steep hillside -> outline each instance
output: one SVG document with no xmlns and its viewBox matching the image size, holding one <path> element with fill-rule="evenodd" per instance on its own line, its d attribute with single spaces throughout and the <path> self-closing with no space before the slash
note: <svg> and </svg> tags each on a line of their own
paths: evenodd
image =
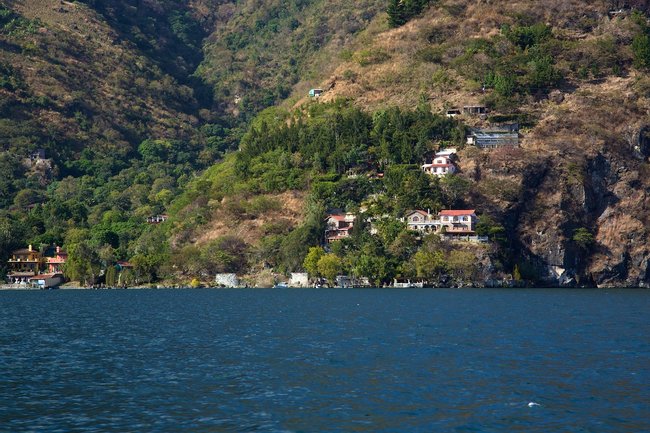
<svg viewBox="0 0 650 433">
<path fill-rule="evenodd" d="M 312 274 L 349 273 L 382 284 L 397 278 L 421 278 L 438 285 L 486 284 L 493 280 L 526 280 L 528 284 L 622 286 L 650 286 L 650 253 L 648 249 L 650 125 L 650 27 L 647 0 L 549 1 L 462 0 L 410 1 L 241 0 L 40 2 L 35 0 L 13 0 L 0 6 L 0 143 L 0 254 L 23 244 L 64 243 L 75 259 L 67 271 L 71 278 L 91 280 L 118 260 L 131 260 L 139 283 L 159 279 L 185 284 L 194 277 L 208 281 L 215 272 L 284 273 L 308 268 Z M 452 209 L 476 208 L 481 218 L 477 232 L 490 238 L 488 245 L 458 245 L 412 234 L 400 220 L 408 209 Z M 511 122 L 520 124 L 521 148 L 486 151 L 465 144 L 469 129 Z M 322 250 L 326 212 L 334 208 L 354 213 L 358 221 L 348 238 Z M 419 169 L 441 148 L 458 147 L 458 175 L 437 179 Z M 486 105 L 488 115 L 445 117 L 447 109 Z M 171 215 L 167 223 L 147 226 L 145 218 L 163 213 Z M 326 90 L 320 98 L 306 98 L 307 91 L 317 86 Z"/>
<path fill-rule="evenodd" d="M 77 173 L 85 171 L 76 160 L 85 148 L 94 155 L 83 158 L 95 168 L 111 171 L 111 164 L 120 163 L 143 139 L 151 137 L 189 140 L 194 134 L 199 106 L 191 87 L 179 84 L 175 78 L 167 74 L 155 60 L 141 51 L 92 9 L 80 3 L 15 1 L 11 3 L 11 9 L 2 8 L 2 67 L 4 78 L 2 111 L 5 122 L 2 133 L 5 148 L 23 157 L 37 148 L 44 148 L 48 156 L 56 159 L 65 168 Z"/>
<path fill-rule="evenodd" d="M 373 24 L 373 20 L 385 7 L 385 0 L 365 0 L 352 2 L 341 0 L 270 0 L 264 1 L 247 0 L 239 2 L 227 1 L 217 3 L 211 13 L 216 22 L 214 31 L 208 39 L 205 48 L 205 59 L 198 71 L 199 75 L 214 86 L 215 98 L 221 107 L 234 114 L 248 116 L 263 108 L 273 105 L 287 98 L 295 87 L 304 94 L 324 72 L 331 72 L 341 60 L 341 52 L 351 47 L 359 37 L 368 39 L 368 26 L 385 28 L 385 19 Z M 370 30 L 371 35 L 377 30 Z"/>
<path fill-rule="evenodd" d="M 406 205 L 470 206 L 504 227 L 506 240 L 494 258 L 506 272 L 516 268 L 523 278 L 547 284 L 610 285 L 648 285 L 650 254 L 648 248 L 648 145 L 645 125 L 650 124 L 647 65 L 648 51 L 641 46 L 648 37 L 647 2 L 576 2 L 436 1 L 418 17 L 397 28 L 378 32 L 371 40 L 359 38 L 338 56 L 342 61 L 332 74 L 322 71 L 318 86 L 327 90 L 320 100 L 327 102 L 345 98 L 364 111 L 373 113 L 375 122 L 397 106 L 409 111 L 425 105 L 435 113 L 466 105 L 486 105 L 491 113 L 485 118 L 466 116 L 460 120 L 471 127 L 517 120 L 523 126 L 519 150 L 480 151 L 470 146 L 460 153 L 461 178 L 468 182 L 465 196 L 457 204 L 444 197 L 445 185 L 441 185 L 442 200 L 436 198 L 436 187 L 420 201 L 406 199 L 403 206 L 392 207 L 386 202 L 379 207 L 399 215 Z M 464 143 L 458 136 L 442 139 L 425 132 L 425 141 L 404 131 L 412 150 L 404 160 L 394 156 L 405 152 L 393 142 L 388 149 L 393 158 L 381 159 L 381 141 L 373 145 L 378 124 L 373 123 L 369 137 L 360 139 L 368 146 L 364 164 L 326 161 L 311 166 L 301 145 L 287 146 L 285 151 L 296 152 L 308 167 L 319 167 L 315 172 L 332 170 L 341 174 L 376 169 L 390 170 L 390 163 L 423 163 L 438 146 Z M 372 188 L 349 201 L 322 195 L 312 182 L 310 189 L 325 207 L 349 207 L 369 196 L 385 196 L 388 185 Z M 269 137 L 256 146 L 256 155 L 282 146 L 282 139 Z M 293 95 L 301 99 L 297 105 L 284 104 L 299 111 L 314 112 L 302 88 Z M 270 114 L 257 133 L 269 134 Z M 342 187 L 345 177 L 334 179 L 334 185 Z M 409 127 L 401 120 L 396 120 L 404 129 Z M 284 140 L 295 141 L 290 132 Z"/>
<path fill-rule="evenodd" d="M 355 4 L 314 1 L 285 2 L 181 1 L 89 0 L 81 2 L 10 0 L 0 5 L 0 172 L 0 274 L 11 249 L 27 244 L 88 244 L 88 255 L 81 262 L 85 270 L 102 268 L 115 259 L 140 258 L 158 269 L 170 255 L 166 233 L 144 223 L 147 217 L 162 213 L 195 175 L 237 147 L 249 120 L 261 109 L 275 103 L 314 66 L 315 58 L 328 64 L 326 50 L 336 53 L 367 25 L 380 9 L 380 1 Z M 232 103 L 236 92 L 242 96 L 238 103 Z M 231 43 L 244 36 L 246 42 Z"/>
<path fill-rule="evenodd" d="M 633 6 L 647 12 L 647 2 L 499 2 L 439 1 L 421 17 L 379 36 L 371 46 L 357 52 L 324 82 L 333 88 L 324 96 L 325 101 L 346 96 L 369 110 L 394 105 L 415 107 L 424 97 L 435 112 L 466 105 L 485 104 L 492 110 L 488 122 L 468 117 L 469 124 L 480 125 L 501 120 L 520 120 L 525 127 L 521 151 L 467 152 L 461 160 L 465 176 L 473 182 L 472 205 L 497 217 L 509 231 L 513 249 L 526 253 L 524 267 L 537 277 L 555 282 L 606 285 L 648 285 L 650 255 L 647 245 L 649 216 L 648 147 L 642 133 L 650 121 L 649 80 L 646 69 L 633 67 L 644 63 L 637 45 L 647 28 L 646 17 L 618 7 Z M 594 235 L 586 246 L 577 235 L 583 229 Z"/>
</svg>

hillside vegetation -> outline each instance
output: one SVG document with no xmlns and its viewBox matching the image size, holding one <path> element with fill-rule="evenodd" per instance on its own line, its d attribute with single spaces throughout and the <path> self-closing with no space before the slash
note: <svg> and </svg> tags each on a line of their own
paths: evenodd
<svg viewBox="0 0 650 433">
<path fill-rule="evenodd" d="M 608 285 L 650 285 L 648 168 L 650 112 L 650 28 L 646 1 L 378 1 L 150 1 L 42 2 L 25 0 L 8 2 L 0 10 L 0 135 L 1 139 L 0 248 L 4 255 L 18 245 L 62 243 L 78 257 L 68 270 L 71 278 L 88 279 L 118 260 L 132 260 L 139 283 L 160 279 L 185 284 L 194 278 L 209 280 L 216 271 L 269 275 L 307 269 L 313 274 L 324 274 L 314 262 L 329 270 L 369 277 L 376 285 L 397 278 L 421 278 L 439 284 L 481 284 L 490 279 L 523 279 L 531 284 Z M 397 220 L 408 209 L 462 208 L 476 208 L 481 218 L 478 231 L 492 239 L 488 246 L 449 245 L 434 236 L 418 238 Z M 484 151 L 465 145 L 466 128 L 515 121 L 523 128 L 521 149 Z M 356 213 L 359 220 L 374 221 L 378 233 L 372 236 L 366 223 L 356 224 L 350 238 L 321 252 L 325 212 L 334 207 Z M 459 149 L 459 175 L 438 179 L 425 175 L 418 167 L 440 149 L 453 146 Z M 447 109 L 480 104 L 489 107 L 488 118 L 465 116 L 453 120 L 443 116 Z M 171 221 L 157 226 L 143 224 L 147 216 L 170 213 Z M 317 101 L 307 99 L 307 91 L 316 86 L 326 91 Z M 46 161 L 25 159 L 37 149 L 45 149 Z"/>
<path fill-rule="evenodd" d="M 308 129 L 294 134 L 282 114 L 270 112 L 280 124 L 280 139 L 267 122 L 250 131 L 257 139 L 253 148 L 263 155 L 250 159 L 247 138 L 238 157 L 242 177 L 255 188 L 244 187 L 236 193 L 255 194 L 259 188 L 310 188 L 312 198 L 324 208 L 357 209 L 374 196 L 387 199 L 375 211 L 398 216 L 408 207 L 434 208 L 460 206 L 475 207 L 484 215 L 483 233 L 498 233 L 505 238 L 491 255 L 495 271 L 512 272 L 516 267 L 523 278 L 554 284 L 647 284 L 648 269 L 647 232 L 647 150 L 641 131 L 648 121 L 648 80 L 646 67 L 647 5 L 639 3 L 593 2 L 454 2 L 432 2 L 420 17 L 413 17 L 404 25 L 378 34 L 371 42 L 340 52 L 341 63 L 333 74 L 323 76 L 321 87 L 328 89 L 320 101 L 336 101 L 344 97 L 373 116 L 353 128 L 361 135 L 348 138 L 312 132 L 311 128 L 322 123 L 337 131 L 337 120 L 345 117 L 351 106 L 344 104 L 332 109 L 341 117 L 321 119 L 312 104 L 295 108 L 307 115 L 291 121 Z M 491 111 L 487 120 L 464 118 L 472 126 L 516 120 L 523 126 L 522 149 L 482 152 L 469 148 L 461 152 L 459 193 L 447 193 L 458 201 L 445 200 L 442 188 L 426 180 L 422 200 L 412 199 L 422 189 L 409 180 L 397 191 L 390 191 L 391 175 L 401 164 L 412 164 L 413 175 L 438 147 L 462 145 L 463 125 L 456 125 L 459 135 L 445 136 L 410 131 L 410 121 L 395 116 L 397 106 L 408 111 L 443 113 L 448 108 L 485 103 Z M 354 271 L 356 260 L 369 248 L 361 238 L 337 254 Z M 345 187 L 350 182 L 363 182 L 349 174 L 386 170 L 387 179 L 373 186 Z M 396 265 L 413 254 L 397 259 L 386 275 L 418 275 L 412 268 Z M 323 196 L 319 173 L 337 173 L 337 177 L 327 178 L 333 195 Z M 305 173 L 305 168 L 313 173 L 291 185 L 286 185 L 284 173 Z M 398 129 L 382 135 L 374 146 L 380 118 Z M 393 258 L 385 244 L 368 254 L 372 257 Z M 303 136 L 313 147 L 300 149 Z M 343 191 L 353 191 L 358 195 L 348 198 Z M 322 229 L 313 227 L 313 238 Z M 283 181 L 268 183 L 273 176 Z M 369 125 L 367 134 L 359 125 Z"/>
<path fill-rule="evenodd" d="M 362 0 L 353 2 L 342 0 L 270 0 L 264 1 L 246 0 L 239 2 L 218 2 L 212 14 L 216 21 L 215 30 L 208 38 L 204 47 L 205 58 L 197 73 L 213 86 L 216 100 L 220 107 L 236 115 L 249 116 L 259 110 L 276 104 L 287 98 L 295 87 L 304 94 L 324 72 L 331 72 L 339 62 L 339 53 L 353 44 L 357 38 L 369 39 L 368 27 L 376 16 L 385 9 L 385 0 Z M 373 25 L 385 28 L 384 23 Z"/>
</svg>

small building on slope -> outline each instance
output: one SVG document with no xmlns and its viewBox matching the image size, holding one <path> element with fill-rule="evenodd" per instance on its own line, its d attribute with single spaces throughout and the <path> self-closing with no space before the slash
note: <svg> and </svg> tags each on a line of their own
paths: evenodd
<svg viewBox="0 0 650 433">
<path fill-rule="evenodd" d="M 355 222 L 355 215 L 350 213 L 341 214 L 343 213 L 329 214 L 326 220 L 325 242 L 329 243 L 349 237 L 350 231 L 353 227 Z"/>
<path fill-rule="evenodd" d="M 519 147 L 519 128 L 518 124 L 507 125 L 487 128 L 476 128 L 472 129 L 467 137 L 467 144 L 476 146 L 482 149 L 511 148 Z"/>
<path fill-rule="evenodd" d="M 421 166 L 422 169 L 425 173 L 439 177 L 456 173 L 458 167 L 455 165 L 454 158 L 456 152 L 456 148 L 450 148 L 436 153 L 431 164 L 425 164 Z"/>
</svg>

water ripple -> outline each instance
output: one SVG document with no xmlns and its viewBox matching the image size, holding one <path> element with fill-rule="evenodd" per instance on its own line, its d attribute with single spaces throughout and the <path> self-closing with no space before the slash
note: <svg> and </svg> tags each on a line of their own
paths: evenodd
<svg viewBox="0 0 650 433">
<path fill-rule="evenodd" d="M 0 292 L 0 432 L 354 432 L 650 432 L 650 317 L 650 293 L 643 291 L 573 291 L 443 290 L 273 291 L 225 290 L 215 291 Z"/>
</svg>

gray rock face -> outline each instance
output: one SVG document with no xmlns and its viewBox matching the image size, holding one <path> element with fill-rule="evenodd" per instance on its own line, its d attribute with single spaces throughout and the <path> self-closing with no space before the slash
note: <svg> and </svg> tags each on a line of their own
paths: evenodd
<svg viewBox="0 0 650 433">
<path fill-rule="evenodd" d="M 555 286 L 643 287 L 650 286 L 650 256 L 648 244 L 650 197 L 650 188 L 644 186 L 646 181 L 642 174 L 649 171 L 647 164 L 634 157 L 628 147 L 627 153 L 605 149 L 590 156 L 573 155 L 571 160 L 556 158 L 528 161 L 524 164 L 521 157 L 503 165 L 508 168 L 496 166 L 493 160 L 478 163 L 476 170 L 482 171 L 484 179 L 517 178 L 521 185 L 521 193 L 517 202 L 508 204 L 489 196 L 479 198 L 503 213 L 504 226 L 511 235 L 511 246 L 514 263 L 526 263 L 533 269 L 540 284 Z M 575 235 L 587 231 L 587 239 Z"/>
</svg>

